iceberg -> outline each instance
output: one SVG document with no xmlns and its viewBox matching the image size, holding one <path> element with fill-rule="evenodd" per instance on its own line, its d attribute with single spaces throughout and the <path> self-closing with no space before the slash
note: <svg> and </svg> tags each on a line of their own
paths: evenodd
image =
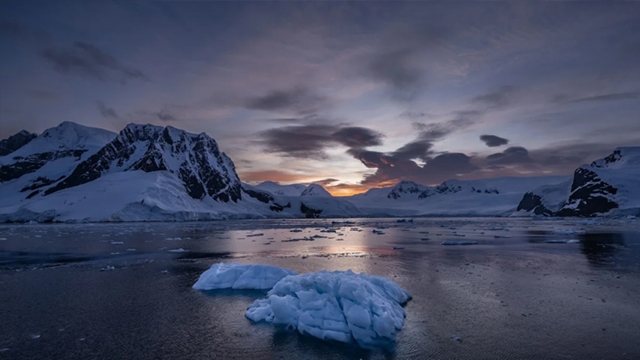
<svg viewBox="0 0 640 360">
<path fill-rule="evenodd" d="M 194 289 L 203 290 L 226 289 L 246 289 L 265 290 L 270 289 L 279 281 L 286 276 L 298 274 L 292 270 L 268 265 L 247 265 L 236 263 L 218 263 L 211 266 L 211 268 L 204 272 L 193 286 Z"/>
<path fill-rule="evenodd" d="M 348 343 L 355 341 L 362 348 L 374 348 L 394 344 L 397 333 L 402 329 L 406 315 L 402 305 L 411 300 L 411 294 L 393 282 L 382 277 L 359 274 L 349 271 L 320 272 L 287 276 L 278 281 L 268 293 L 267 298 L 257 300 L 246 310 L 245 317 L 254 322 L 265 322 L 298 330 L 302 334 L 306 334 L 324 340 L 331 340 Z"/>
</svg>

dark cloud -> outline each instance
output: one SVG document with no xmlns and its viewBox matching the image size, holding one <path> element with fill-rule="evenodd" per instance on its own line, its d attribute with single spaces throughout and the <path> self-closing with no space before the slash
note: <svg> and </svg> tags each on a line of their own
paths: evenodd
<svg viewBox="0 0 640 360">
<path fill-rule="evenodd" d="M 472 98 L 472 102 L 484 105 L 489 109 L 498 109 L 506 107 L 512 104 L 514 100 L 518 93 L 518 88 L 511 86 L 503 86 L 498 89 L 492 92 Z"/>
<path fill-rule="evenodd" d="M 355 148 L 359 148 L 382 145 L 382 138 L 384 136 L 380 133 L 370 129 L 362 127 L 342 127 L 331 135 L 336 141 L 348 147 Z"/>
<path fill-rule="evenodd" d="M 65 74 L 75 74 L 103 81 L 107 80 L 114 75 L 122 82 L 133 79 L 144 80 L 148 80 L 147 76 L 137 69 L 122 65 L 116 58 L 93 45 L 82 42 L 75 42 L 72 47 L 50 47 L 41 52 L 42 57 L 51 63 L 56 71 Z"/>
<path fill-rule="evenodd" d="M 409 100 L 413 98 L 423 85 L 423 70 L 415 64 L 412 63 L 411 57 L 413 53 L 411 50 L 401 50 L 381 54 L 373 58 L 368 67 L 369 75 L 375 80 L 383 82 L 393 90 L 394 97 L 401 100 Z"/>
<path fill-rule="evenodd" d="M 402 180 L 409 180 L 424 184 L 434 184 L 469 173 L 476 171 L 480 168 L 471 163 L 471 158 L 464 154 L 460 153 L 444 153 L 429 159 L 424 166 L 420 166 L 413 161 L 405 160 L 386 162 L 382 162 L 378 164 L 376 173 L 366 176 L 361 183 L 371 185 L 383 183 L 396 182 Z"/>
<path fill-rule="evenodd" d="M 484 142 L 488 147 L 496 147 L 508 144 L 509 140 L 495 135 L 480 135 L 480 140 Z"/>
<path fill-rule="evenodd" d="M 96 101 L 96 104 L 101 115 L 106 118 L 119 118 L 119 117 L 113 108 L 110 108 L 105 105 L 102 101 Z"/>
<path fill-rule="evenodd" d="M 392 158 L 399 160 L 426 159 L 429 152 L 432 146 L 431 142 L 427 140 L 418 140 L 406 144 L 391 153 Z"/>
<path fill-rule="evenodd" d="M 165 122 L 171 121 L 175 121 L 177 120 L 175 116 L 163 110 L 156 114 L 157 118 L 161 120 L 162 121 L 167 121 Z"/>
<path fill-rule="evenodd" d="M 446 175 L 450 176 L 467 173 L 480 169 L 471 163 L 471 158 L 463 153 L 444 153 L 433 158 L 428 161 L 423 168 L 427 175 L 433 175 L 437 174 L 441 176 L 446 174 Z"/>
<path fill-rule="evenodd" d="M 270 129 L 260 133 L 261 140 L 259 142 L 268 152 L 279 153 L 286 156 L 302 158 L 326 158 L 325 150 L 328 146 L 335 145 L 341 145 L 356 148 L 360 148 L 382 144 L 383 135 L 373 130 L 361 127 L 355 127 L 335 125 L 312 125 L 289 126 Z"/>
<path fill-rule="evenodd" d="M 529 155 L 528 150 L 522 147 L 510 147 L 504 150 L 503 152 L 490 155 L 486 158 L 489 163 L 493 165 L 510 165 L 523 164 L 534 163 L 533 159 Z"/>
<path fill-rule="evenodd" d="M 279 112 L 300 114 L 301 115 L 314 113 L 328 105 L 328 99 L 321 95 L 315 93 L 303 87 L 297 87 L 286 90 L 274 90 L 262 96 L 251 98 L 245 101 L 244 107 L 254 110 L 272 111 Z"/>
</svg>

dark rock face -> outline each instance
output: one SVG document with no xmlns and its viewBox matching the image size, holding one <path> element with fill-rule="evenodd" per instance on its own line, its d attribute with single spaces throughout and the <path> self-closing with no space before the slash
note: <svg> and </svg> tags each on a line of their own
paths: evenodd
<svg viewBox="0 0 640 360">
<path fill-rule="evenodd" d="M 387 198 L 392 199 L 398 199 L 402 197 L 402 194 L 415 194 L 424 192 L 423 187 L 413 182 L 407 181 L 402 181 L 397 184 L 394 188 L 387 196 Z"/>
<path fill-rule="evenodd" d="M 59 180 L 60 180 L 65 177 L 63 176 L 62 178 L 54 180 L 39 176 L 39 177 L 32 181 L 30 185 L 26 186 L 19 191 L 22 192 L 39 189 L 40 188 L 54 183 Z"/>
<path fill-rule="evenodd" d="M 276 203 L 270 206 L 270 210 L 272 211 L 279 212 L 283 211 L 286 208 L 291 208 L 291 203 L 289 202 L 288 201 L 287 205 L 280 205 Z"/>
<path fill-rule="evenodd" d="M 26 174 L 31 173 L 36 171 L 45 165 L 50 161 L 66 157 L 75 157 L 79 160 L 84 152 L 88 151 L 84 149 L 74 149 L 72 150 L 63 150 L 59 151 L 34 154 L 27 157 L 16 157 L 12 158 L 17 161 L 8 165 L 4 165 L 0 167 L 0 182 L 4 182 L 19 178 Z"/>
<path fill-rule="evenodd" d="M 248 195 L 253 198 L 255 198 L 259 201 L 265 203 L 267 203 L 275 201 L 273 197 L 269 194 L 265 192 L 253 190 L 245 188 L 243 188 L 243 191 Z"/>
<path fill-rule="evenodd" d="M 533 211 L 533 213 L 537 215 L 552 216 L 553 212 L 545 207 L 542 202 L 542 198 L 538 195 L 531 192 L 527 192 L 522 199 L 517 207 L 517 211 L 523 210 L 528 212 Z"/>
<path fill-rule="evenodd" d="M 0 141 L 0 156 L 5 156 L 17 150 L 28 143 L 32 140 L 37 137 L 37 134 L 28 132 L 23 130 L 5 139 Z"/>
<path fill-rule="evenodd" d="M 220 152 L 215 140 L 204 134 L 194 135 L 169 127 L 165 128 L 149 125 L 129 125 L 112 141 L 95 154 L 77 166 L 71 175 L 53 187 L 45 191 L 45 195 L 64 189 L 80 185 L 95 180 L 107 171 L 117 167 L 121 171 L 131 171 L 138 170 L 149 172 L 166 170 L 177 174 L 182 181 L 188 193 L 192 198 L 201 199 L 207 196 L 219 201 L 227 202 L 241 199 L 241 185 L 232 162 L 224 153 Z"/>
<path fill-rule="evenodd" d="M 622 151 L 620 149 L 616 149 L 613 153 L 606 157 L 602 159 L 592 162 L 590 166 L 596 168 L 605 168 L 609 165 L 616 162 L 620 161 L 623 157 Z"/>
<path fill-rule="evenodd" d="M 594 216 L 600 213 L 605 213 L 613 209 L 619 207 L 617 203 L 611 200 L 611 197 L 617 193 L 617 188 L 603 181 L 595 172 L 585 168 L 578 168 L 574 174 L 571 190 L 571 194 L 566 205 L 556 213 L 560 216 Z"/>
<path fill-rule="evenodd" d="M 307 218 L 320 218 L 320 214 L 322 213 L 322 210 L 318 210 L 311 208 L 307 206 L 303 203 L 301 203 L 300 210 L 305 216 Z"/>
</svg>

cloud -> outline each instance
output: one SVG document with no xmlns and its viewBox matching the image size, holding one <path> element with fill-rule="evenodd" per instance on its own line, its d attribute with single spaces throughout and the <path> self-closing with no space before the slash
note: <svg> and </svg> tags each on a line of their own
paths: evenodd
<svg viewBox="0 0 640 360">
<path fill-rule="evenodd" d="M 264 131 L 259 134 L 261 138 L 259 142 L 267 152 L 275 153 L 279 153 L 285 156 L 301 158 L 315 158 L 317 159 L 326 158 L 325 149 L 330 146 L 341 145 L 348 147 L 359 148 L 378 145 L 382 144 L 383 134 L 367 128 L 338 125 L 312 125 L 288 126 L 275 128 Z"/>
<path fill-rule="evenodd" d="M 492 92 L 472 98 L 472 102 L 484 105 L 489 109 L 500 109 L 508 106 L 512 104 L 516 97 L 518 93 L 518 88 L 511 86 L 503 86 L 498 89 Z"/>
<path fill-rule="evenodd" d="M 399 115 L 399 117 L 411 119 L 415 119 L 427 117 L 433 117 L 433 115 L 426 112 L 418 111 L 405 111 Z"/>
<path fill-rule="evenodd" d="M 164 110 L 160 111 L 161 112 L 156 113 L 157 118 L 161 120 L 162 121 L 167 121 L 165 122 L 172 121 L 176 121 L 177 119 L 173 115 L 169 113 Z"/>
<path fill-rule="evenodd" d="M 343 127 L 335 131 L 331 136 L 335 141 L 345 146 L 353 148 L 359 148 L 382 145 L 382 141 L 383 135 L 380 133 L 370 129 L 362 127 Z"/>
<path fill-rule="evenodd" d="M 569 100 L 564 102 L 571 103 L 594 102 L 616 101 L 625 100 L 636 99 L 640 96 L 640 92 L 625 92 L 623 93 L 613 93 L 595 96 L 585 97 Z"/>
<path fill-rule="evenodd" d="M 311 114 L 328 105 L 328 99 L 321 95 L 315 93 L 303 87 L 297 87 L 287 90 L 277 90 L 271 91 L 264 95 L 251 98 L 245 101 L 244 106 L 249 109 L 254 110 L 270 111 L 299 114 L 300 115 Z"/>
<path fill-rule="evenodd" d="M 497 147 L 508 144 L 509 140 L 495 135 L 480 135 L 480 140 L 484 142 L 488 147 Z"/>
<path fill-rule="evenodd" d="M 106 81 L 115 75 L 122 83 L 132 79 L 141 80 L 148 80 L 147 76 L 137 69 L 122 65 L 115 57 L 107 53 L 95 46 L 84 42 L 74 42 L 72 47 L 51 47 L 44 50 L 41 54 L 43 58 L 51 63 L 56 71 L 65 74 L 73 74 L 88 77 L 102 81 Z"/>
<path fill-rule="evenodd" d="M 423 70 L 417 65 L 411 62 L 411 57 L 414 53 L 410 50 L 401 50 L 380 54 L 372 59 L 367 69 L 372 79 L 382 82 L 392 89 L 395 98 L 402 100 L 409 100 L 414 97 L 424 84 L 424 78 Z"/>
<path fill-rule="evenodd" d="M 492 165 L 505 165 L 526 164 L 535 162 L 529 155 L 529 151 L 523 147 L 514 146 L 516 147 L 510 147 L 506 149 L 500 153 L 495 153 L 490 155 L 486 158 L 488 162 Z"/>
<path fill-rule="evenodd" d="M 110 108 L 106 106 L 105 105 L 102 101 L 96 101 L 96 104 L 101 115 L 106 118 L 119 118 L 119 117 L 113 108 Z"/>
</svg>

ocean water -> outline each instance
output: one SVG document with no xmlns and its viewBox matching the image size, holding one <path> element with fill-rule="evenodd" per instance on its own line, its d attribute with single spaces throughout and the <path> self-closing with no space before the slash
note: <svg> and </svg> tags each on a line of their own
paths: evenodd
<svg viewBox="0 0 640 360">
<path fill-rule="evenodd" d="M 0 225 L 0 359 L 381 359 L 635 359 L 640 357 L 640 223 L 634 219 L 561 219 L 543 220 L 496 218 L 418 218 L 401 223 L 399 219 L 305 220 L 266 220 L 183 223 Z M 412 293 L 414 298 L 405 307 L 407 318 L 394 348 L 363 350 L 354 345 L 321 341 L 290 330 L 249 322 L 243 312 L 256 299 L 264 297 L 266 291 L 197 291 L 191 288 L 201 273 L 215 263 L 232 261 L 249 264 L 258 263 L 287 267 L 301 273 L 322 270 L 350 270 L 387 277 Z"/>
</svg>

